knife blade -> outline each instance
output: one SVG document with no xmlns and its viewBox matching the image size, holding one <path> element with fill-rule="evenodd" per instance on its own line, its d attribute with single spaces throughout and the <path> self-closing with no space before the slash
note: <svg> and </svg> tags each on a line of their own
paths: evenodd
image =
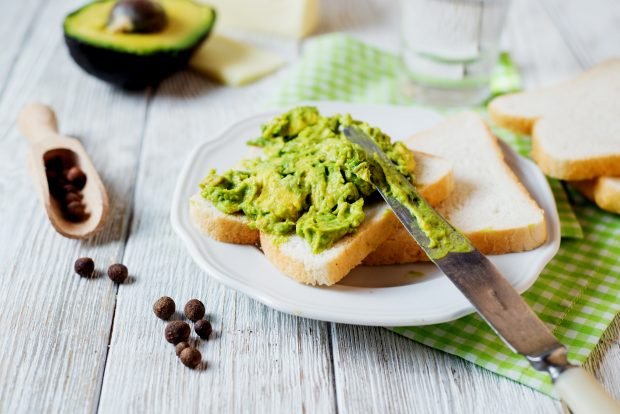
<svg viewBox="0 0 620 414">
<path fill-rule="evenodd" d="M 596 402 L 603 412 L 620 412 L 620 408 L 594 379 L 582 369 L 568 363 L 565 348 L 529 307 L 519 294 L 487 257 L 480 253 L 469 240 L 430 206 L 411 182 L 399 172 L 394 164 L 371 138 L 357 127 L 343 127 L 343 134 L 363 150 L 371 169 L 371 181 L 406 229 L 428 256 L 474 306 L 476 310 L 510 349 L 524 356 L 535 369 L 549 373 L 562 397 L 575 412 L 588 412 Z M 571 391 L 562 396 L 560 384 L 569 383 L 563 379 L 569 377 L 563 373 L 578 369 L 582 377 L 578 385 L 572 385 Z M 582 406 L 584 398 L 571 401 L 577 388 L 586 389 L 596 396 L 588 399 L 588 403 Z M 439 229 L 440 237 L 430 235 L 429 223 L 435 230 Z M 399 200 L 395 195 L 398 191 Z"/>
</svg>

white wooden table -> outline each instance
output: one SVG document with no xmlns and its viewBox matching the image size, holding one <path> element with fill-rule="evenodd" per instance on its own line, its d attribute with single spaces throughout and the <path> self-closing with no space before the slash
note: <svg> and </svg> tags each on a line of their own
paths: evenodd
<svg viewBox="0 0 620 414">
<path fill-rule="evenodd" d="M 176 177 L 189 149 L 227 124 L 258 109 L 282 77 L 282 73 L 240 90 L 218 86 L 190 73 L 178 74 L 155 89 L 139 93 L 123 93 L 84 74 L 69 58 L 61 36 L 61 20 L 66 13 L 80 5 L 83 0 L 0 0 L 0 39 L 4 40 L 0 56 L 0 371 L 0 413 L 251 412 L 364 413 L 368 412 L 541 413 L 559 412 L 559 404 L 545 396 L 456 358 L 410 341 L 384 329 L 318 322 L 278 313 L 209 279 L 195 266 L 169 225 L 168 210 Z M 20 106 L 35 100 L 50 103 L 57 111 L 62 132 L 81 138 L 110 190 L 112 215 L 104 231 L 92 241 L 82 243 L 60 237 L 47 222 L 25 167 L 26 145 L 14 126 Z M 504 40 L 521 68 L 527 88 L 547 83 L 572 75 L 610 56 L 620 54 L 620 3 L 614 0 L 566 1 L 558 0 L 520 0 L 513 3 Z M 161 295 L 173 296 L 179 306 L 192 296 L 203 299 L 215 329 L 215 338 L 200 348 L 209 365 L 203 372 L 183 368 L 162 336 L 163 324 L 150 313 L 153 301 Z M 379 46 L 395 50 L 398 44 L 396 3 L 392 1 L 324 1 L 320 32 L 346 31 Z M 620 323 L 612 325 L 589 366 L 616 397 L 620 399 Z M 117 287 L 105 276 L 89 280 L 78 277 L 71 271 L 75 258 L 92 256 L 101 270 L 114 262 L 124 262 L 130 270 L 131 282 Z M 294 41 L 257 36 L 253 39 L 294 61 L 304 46 Z"/>
</svg>

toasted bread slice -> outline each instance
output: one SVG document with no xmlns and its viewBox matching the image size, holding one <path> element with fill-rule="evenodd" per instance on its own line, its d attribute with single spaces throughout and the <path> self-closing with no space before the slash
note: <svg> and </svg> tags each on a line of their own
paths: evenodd
<svg viewBox="0 0 620 414">
<path fill-rule="evenodd" d="M 216 240 L 228 243 L 241 244 L 259 244 L 259 231 L 248 227 L 246 218 L 243 214 L 231 215 L 222 212 L 198 193 L 190 198 L 190 213 L 194 223 L 200 231 Z M 453 188 L 451 164 L 445 160 L 428 154 L 415 153 L 416 165 L 415 175 L 419 190 L 429 201 L 434 206 L 448 197 Z"/>
<path fill-rule="evenodd" d="M 565 180 L 582 180 L 608 176 L 620 176 L 620 98 L 620 58 L 616 58 L 596 66 L 570 81 L 536 91 L 506 95 L 494 99 L 489 106 L 489 112 L 493 120 L 500 125 L 512 130 L 532 135 L 532 156 L 547 175 Z"/>
<path fill-rule="evenodd" d="M 546 227 L 544 213 L 530 196 L 503 159 L 503 154 L 495 138 L 479 116 L 471 112 L 466 112 L 450 118 L 433 128 L 415 135 L 405 142 L 412 150 L 432 153 L 453 162 L 455 191 L 437 207 L 438 212 L 464 233 L 483 254 L 499 254 L 529 250 L 537 247 L 546 241 Z M 364 260 L 363 264 L 374 265 L 409 263 L 428 259 L 418 245 L 402 226 Z"/>
<path fill-rule="evenodd" d="M 580 181 L 571 181 L 571 184 L 578 190 L 588 198 L 596 203 L 601 209 L 618 214 L 620 214 L 620 177 L 602 177 L 597 179 Z"/>
</svg>

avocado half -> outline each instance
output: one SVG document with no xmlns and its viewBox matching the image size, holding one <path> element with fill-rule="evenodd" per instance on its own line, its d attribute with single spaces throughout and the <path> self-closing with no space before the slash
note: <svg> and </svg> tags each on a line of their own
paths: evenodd
<svg viewBox="0 0 620 414">
<path fill-rule="evenodd" d="M 71 55 L 75 62 L 87 72 L 105 81 L 127 89 L 140 89 L 157 83 L 166 77 L 187 66 L 192 54 L 212 30 L 216 17 L 215 10 L 207 5 L 197 3 L 192 0 L 159 0 L 167 15 L 167 23 L 164 29 L 156 33 L 117 33 L 106 30 L 107 20 L 117 0 L 104 0 L 91 3 L 69 14 L 65 19 L 63 25 L 65 40 Z"/>
</svg>

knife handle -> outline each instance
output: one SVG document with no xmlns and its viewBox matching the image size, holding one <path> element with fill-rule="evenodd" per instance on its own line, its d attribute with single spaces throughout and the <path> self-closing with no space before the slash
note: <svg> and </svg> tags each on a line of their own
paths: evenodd
<svg viewBox="0 0 620 414">
<path fill-rule="evenodd" d="M 560 373 L 555 382 L 555 389 L 560 398 L 567 404 L 572 413 L 577 414 L 588 414 L 592 413 L 605 414 L 620 414 L 620 404 L 609 395 L 608 393 L 594 377 L 584 369 L 580 367 L 571 367 Z"/>
</svg>

